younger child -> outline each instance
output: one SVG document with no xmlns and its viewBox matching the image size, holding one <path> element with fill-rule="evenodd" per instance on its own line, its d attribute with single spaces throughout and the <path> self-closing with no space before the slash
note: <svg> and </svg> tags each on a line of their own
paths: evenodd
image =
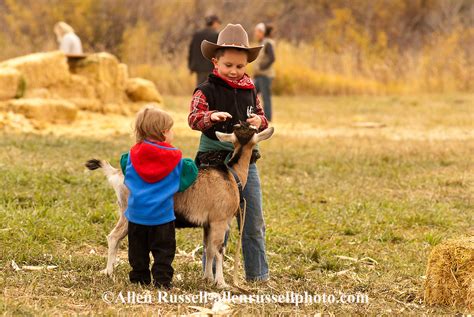
<svg viewBox="0 0 474 317">
<path fill-rule="evenodd" d="M 195 178 L 198 170 L 191 159 L 182 159 L 182 152 L 170 144 L 173 140 L 173 121 L 170 115 L 163 111 L 153 107 L 146 107 L 137 114 L 135 125 L 136 144 L 131 148 L 130 152 L 122 155 L 121 164 L 125 177 L 125 184 L 129 190 L 128 207 L 124 213 L 128 221 L 129 260 L 132 270 L 129 274 L 130 281 L 134 283 L 151 284 L 150 269 L 150 251 L 155 259 L 151 269 L 155 287 L 170 288 L 174 270 L 172 264 L 176 249 L 174 204 L 173 197 L 176 192 L 184 190 L 185 184 L 189 185 L 189 178 Z"/>
</svg>

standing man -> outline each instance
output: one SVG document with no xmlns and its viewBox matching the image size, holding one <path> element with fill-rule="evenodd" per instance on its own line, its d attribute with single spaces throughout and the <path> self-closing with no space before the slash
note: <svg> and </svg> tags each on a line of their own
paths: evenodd
<svg viewBox="0 0 474 317">
<path fill-rule="evenodd" d="M 275 76 L 273 65 L 275 61 L 275 41 L 271 38 L 273 27 L 267 24 L 260 23 L 256 25 L 254 35 L 259 44 L 264 46 L 259 55 L 254 67 L 254 73 L 255 85 L 258 93 L 262 94 L 265 115 L 269 122 L 272 120 L 272 111 L 271 88 L 273 79 Z"/>
<path fill-rule="evenodd" d="M 188 67 L 191 72 L 195 72 L 197 75 L 197 85 L 205 81 L 214 68 L 213 64 L 208 59 L 204 58 L 201 52 L 201 42 L 205 40 L 215 43 L 217 42 L 218 35 L 218 31 L 221 25 L 221 21 L 219 19 L 216 15 L 210 15 L 205 18 L 206 27 L 194 33 L 191 43 L 189 47 L 188 63 Z"/>
</svg>

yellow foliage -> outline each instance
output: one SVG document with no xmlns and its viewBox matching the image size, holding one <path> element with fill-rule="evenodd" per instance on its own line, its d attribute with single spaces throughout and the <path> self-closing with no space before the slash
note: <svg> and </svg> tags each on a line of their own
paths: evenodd
<svg viewBox="0 0 474 317">
<path fill-rule="evenodd" d="M 434 0 L 426 1 L 399 0 L 387 1 L 344 0 L 332 1 L 297 1 L 273 0 L 272 5 L 244 0 L 240 6 L 220 1 L 204 2 L 200 1 L 64 0 L 45 5 L 44 1 L 24 0 L 4 0 L 0 17 L 0 59 L 57 49 L 57 43 L 52 30 L 53 24 L 62 19 L 72 25 L 81 39 L 86 52 L 108 51 L 130 66 L 130 75 L 152 80 L 163 94 L 190 94 L 195 86 L 195 76 L 188 72 L 186 62 L 188 47 L 193 32 L 201 25 L 204 12 L 210 8 L 226 22 L 241 23 L 249 32 L 256 21 L 266 20 L 275 26 L 277 76 L 274 82 L 274 92 L 281 94 L 379 94 L 396 93 L 474 91 L 472 50 L 474 34 L 469 0 L 453 1 Z M 98 89 L 106 103 L 115 97 L 114 89 Z M 116 84 L 122 87 L 126 81 L 126 70 L 121 67 L 122 79 Z M 285 18 L 275 18 L 285 11 Z M 252 10 L 244 9 L 251 4 Z"/>
<path fill-rule="evenodd" d="M 175 68 L 169 63 L 163 63 L 151 65 L 147 64 L 130 65 L 130 74 L 134 77 L 140 77 L 148 79 L 154 82 L 161 93 L 166 94 L 191 94 L 195 87 L 196 79 L 188 70 L 184 62 Z"/>
<path fill-rule="evenodd" d="M 416 90 L 431 92 L 437 92 L 472 91 L 474 88 L 473 78 L 474 70 L 474 65 L 472 59 L 472 52 L 462 48 L 461 44 L 470 41 L 472 42 L 474 38 L 474 26 L 466 30 L 455 30 L 446 36 L 441 36 L 435 39 L 431 45 L 423 49 L 418 70 L 419 80 Z"/>
<path fill-rule="evenodd" d="M 344 33 L 350 35 L 353 44 L 342 49 L 343 45 L 338 45 L 338 50 L 333 50 L 334 46 L 326 44 L 321 40 L 315 41 L 313 45 L 303 44 L 295 45 L 285 42 L 277 42 L 275 67 L 277 75 L 274 81 L 274 92 L 278 94 L 327 94 L 331 95 L 360 94 L 386 94 L 401 93 L 470 91 L 474 89 L 473 77 L 474 71 L 472 61 L 468 51 L 462 48 L 462 43 L 474 35 L 474 27 L 467 32 L 455 30 L 449 35 L 440 36 L 434 40 L 432 44 L 424 48 L 419 54 L 401 53 L 396 49 L 388 47 L 386 34 L 378 31 L 376 43 L 366 47 L 361 37 L 354 36 L 354 32 Z M 346 21 L 348 16 L 342 15 L 340 19 Z"/>
</svg>

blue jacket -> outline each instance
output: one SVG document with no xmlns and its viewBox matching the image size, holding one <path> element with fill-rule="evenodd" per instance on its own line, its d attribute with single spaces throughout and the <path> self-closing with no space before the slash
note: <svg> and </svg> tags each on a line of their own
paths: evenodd
<svg viewBox="0 0 474 317">
<path fill-rule="evenodd" d="M 131 222 L 144 225 L 159 225 L 175 220 L 173 195 L 179 190 L 180 184 L 180 177 L 183 164 L 181 151 L 164 142 L 154 143 L 155 142 L 144 141 L 135 145 L 130 151 L 127 162 L 125 172 L 125 184 L 130 192 L 128 203 L 128 207 L 125 212 L 126 218 Z"/>
</svg>

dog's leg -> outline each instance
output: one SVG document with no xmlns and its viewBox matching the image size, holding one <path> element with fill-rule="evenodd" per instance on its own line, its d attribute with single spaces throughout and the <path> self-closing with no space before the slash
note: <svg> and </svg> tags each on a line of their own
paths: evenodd
<svg viewBox="0 0 474 317">
<path fill-rule="evenodd" d="M 223 272 L 224 247 L 225 234 L 228 227 L 226 221 L 221 223 L 214 224 L 211 228 L 210 244 L 212 244 L 217 252 L 215 253 L 216 261 L 216 271 L 215 282 L 218 288 L 225 288 L 229 286 L 225 282 Z"/>
<path fill-rule="evenodd" d="M 127 235 L 128 231 L 128 221 L 122 213 L 118 222 L 114 228 L 107 237 L 108 245 L 108 252 L 107 265 L 106 269 L 102 270 L 101 272 L 110 276 L 112 275 L 115 263 L 117 259 L 117 254 L 120 241 Z"/>
</svg>

